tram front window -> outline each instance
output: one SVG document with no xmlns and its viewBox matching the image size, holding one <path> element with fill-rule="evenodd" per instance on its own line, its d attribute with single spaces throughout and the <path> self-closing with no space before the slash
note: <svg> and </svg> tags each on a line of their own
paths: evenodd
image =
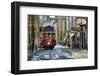
<svg viewBox="0 0 100 76">
<path fill-rule="evenodd" d="M 49 32 L 48 34 L 48 38 L 51 38 L 51 34 Z"/>
</svg>

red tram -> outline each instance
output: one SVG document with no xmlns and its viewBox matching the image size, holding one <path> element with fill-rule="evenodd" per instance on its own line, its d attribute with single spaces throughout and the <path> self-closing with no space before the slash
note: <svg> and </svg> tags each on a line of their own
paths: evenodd
<svg viewBox="0 0 100 76">
<path fill-rule="evenodd" d="M 56 44 L 55 34 L 54 27 L 50 26 L 45 26 L 47 27 L 42 27 L 41 31 L 41 35 L 40 40 L 41 40 L 40 45 L 41 47 L 46 48 L 53 49 Z"/>
</svg>

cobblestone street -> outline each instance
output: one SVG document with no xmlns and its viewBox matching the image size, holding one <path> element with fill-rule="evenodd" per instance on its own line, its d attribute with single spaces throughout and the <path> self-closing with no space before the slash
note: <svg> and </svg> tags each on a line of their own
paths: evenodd
<svg viewBox="0 0 100 76">
<path fill-rule="evenodd" d="M 72 49 L 66 46 L 57 45 L 52 49 L 50 49 L 38 48 L 36 52 L 32 52 L 34 53 L 30 56 L 30 60 L 34 61 L 39 60 L 53 60 L 66 59 L 74 59 L 87 58 L 88 57 L 88 53 L 87 50 L 84 50 Z"/>
</svg>

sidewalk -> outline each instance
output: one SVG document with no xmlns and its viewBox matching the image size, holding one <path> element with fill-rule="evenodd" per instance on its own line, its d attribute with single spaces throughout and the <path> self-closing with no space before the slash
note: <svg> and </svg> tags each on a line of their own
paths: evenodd
<svg viewBox="0 0 100 76">
<path fill-rule="evenodd" d="M 73 50 L 72 53 L 72 57 L 76 59 L 84 58 L 88 58 L 88 50 Z"/>
</svg>

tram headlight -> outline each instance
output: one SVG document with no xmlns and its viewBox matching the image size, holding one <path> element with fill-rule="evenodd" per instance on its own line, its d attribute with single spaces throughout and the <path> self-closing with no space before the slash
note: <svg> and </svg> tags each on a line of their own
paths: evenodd
<svg viewBox="0 0 100 76">
<path fill-rule="evenodd" d="M 46 43 L 49 45 L 50 45 L 50 42 Z"/>
</svg>

